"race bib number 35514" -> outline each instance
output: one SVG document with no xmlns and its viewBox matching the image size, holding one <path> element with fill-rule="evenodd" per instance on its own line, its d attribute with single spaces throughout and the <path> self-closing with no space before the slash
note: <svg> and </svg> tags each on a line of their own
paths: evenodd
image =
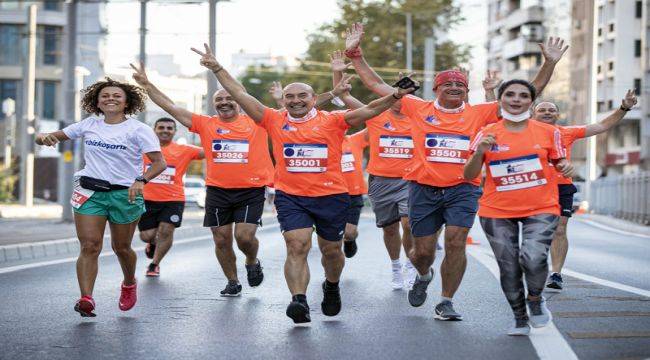
<svg viewBox="0 0 650 360">
<path fill-rule="evenodd" d="M 225 140 L 221 139 L 212 141 L 212 148 L 213 162 L 218 163 L 248 163 L 249 147 L 249 142 L 246 140 Z"/>
<path fill-rule="evenodd" d="M 508 191 L 533 187 L 543 185 L 547 183 L 541 162 L 537 155 L 529 155 L 515 158 L 491 161 L 489 165 L 490 172 L 496 187 L 496 191 Z"/>
<path fill-rule="evenodd" d="M 327 168 L 328 152 L 327 144 L 284 144 L 283 153 L 286 168 L 288 172 L 297 172 L 318 173 L 325 172 Z"/>
<path fill-rule="evenodd" d="M 381 135 L 379 139 L 379 157 L 392 158 L 400 158 L 409 159 L 413 157 L 413 139 L 409 136 L 395 136 Z"/>
<path fill-rule="evenodd" d="M 469 155 L 470 137 L 463 135 L 432 133 L 426 134 L 425 143 L 425 153 L 427 161 L 434 162 L 465 164 Z"/>
</svg>

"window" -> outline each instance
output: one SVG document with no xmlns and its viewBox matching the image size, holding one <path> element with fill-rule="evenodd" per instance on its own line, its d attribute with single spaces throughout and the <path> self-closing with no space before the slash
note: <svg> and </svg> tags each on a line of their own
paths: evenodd
<svg viewBox="0 0 650 360">
<path fill-rule="evenodd" d="M 43 6 L 44 10 L 47 10 L 58 11 L 62 10 L 62 1 L 54 0 L 45 0 Z"/>
<path fill-rule="evenodd" d="M 638 0 L 636 2 L 635 13 L 635 17 L 638 19 L 642 18 L 642 1 Z"/>
<path fill-rule="evenodd" d="M 608 64 L 608 69 L 609 71 L 613 71 L 614 69 L 614 61 L 609 61 Z"/>
<path fill-rule="evenodd" d="M 6 98 L 13 98 L 18 104 L 19 86 L 19 80 L 14 80 L 0 79 L 0 105 Z M 3 114 L 0 107 L 0 118 L 4 118 L 4 112 Z"/>
<path fill-rule="evenodd" d="M 20 61 L 21 50 L 20 37 L 20 25 L 12 25 L 2 24 L 0 27 L 0 50 L 0 65 L 18 65 Z"/>
<path fill-rule="evenodd" d="M 613 108 L 613 102 L 612 100 L 608 100 L 607 104 L 607 108 L 610 110 L 614 109 Z"/>
<path fill-rule="evenodd" d="M 608 29 L 609 33 L 613 33 L 615 30 L 615 25 L 613 22 L 608 24 Z"/>
<path fill-rule="evenodd" d="M 42 36 L 42 55 L 39 50 L 39 55 L 41 55 L 42 62 L 37 62 L 46 65 L 58 65 L 60 58 L 61 45 L 60 39 L 62 35 L 61 28 L 56 26 L 42 26 L 38 36 Z"/>
<path fill-rule="evenodd" d="M 635 40 L 634 50 L 634 54 L 636 58 L 641 57 L 641 40 Z"/>
<path fill-rule="evenodd" d="M 57 82 L 53 81 L 42 81 L 42 106 L 40 109 L 40 117 L 48 119 L 56 119 L 56 94 Z"/>
<path fill-rule="evenodd" d="M 603 101 L 598 101 L 597 104 L 597 112 L 603 112 L 604 110 L 604 105 L 605 105 Z"/>
<path fill-rule="evenodd" d="M 634 89 L 635 93 L 637 96 L 641 95 L 641 79 L 639 78 L 635 78 L 634 81 Z"/>
<path fill-rule="evenodd" d="M 602 67 L 603 66 L 599 65 L 597 67 L 597 74 L 601 74 L 602 72 Z"/>
<path fill-rule="evenodd" d="M 602 27 L 599 27 L 597 33 L 598 33 L 598 37 L 601 37 L 602 35 L 602 31 L 603 31 Z"/>
</svg>

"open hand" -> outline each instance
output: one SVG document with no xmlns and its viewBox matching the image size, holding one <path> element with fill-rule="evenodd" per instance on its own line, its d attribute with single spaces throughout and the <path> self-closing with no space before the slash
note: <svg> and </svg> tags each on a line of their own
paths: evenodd
<svg viewBox="0 0 650 360">
<path fill-rule="evenodd" d="M 333 52 L 330 56 L 330 60 L 331 68 L 333 72 L 342 72 L 346 70 L 350 67 L 351 64 L 346 64 L 345 62 L 345 58 L 343 52 L 339 50 Z"/>
<path fill-rule="evenodd" d="M 346 33 L 345 37 L 346 41 L 346 50 L 351 51 L 357 49 L 360 45 L 364 33 L 363 29 L 363 25 L 360 23 L 354 23 L 350 28 L 346 30 Z"/>
<path fill-rule="evenodd" d="M 550 37 L 546 43 L 538 43 L 545 59 L 545 60 L 553 63 L 557 63 L 562 57 L 569 47 L 569 45 L 564 46 L 564 40 L 558 37 Z"/>
<path fill-rule="evenodd" d="M 269 89 L 269 93 L 270 93 L 274 100 L 278 101 L 283 99 L 283 91 L 282 84 L 278 81 L 273 81 L 273 82 Z"/>
<path fill-rule="evenodd" d="M 637 104 L 637 98 L 635 94 L 633 88 L 632 90 L 628 90 L 623 100 L 622 101 L 622 106 L 627 109 L 631 109 L 633 107 Z"/>
</svg>

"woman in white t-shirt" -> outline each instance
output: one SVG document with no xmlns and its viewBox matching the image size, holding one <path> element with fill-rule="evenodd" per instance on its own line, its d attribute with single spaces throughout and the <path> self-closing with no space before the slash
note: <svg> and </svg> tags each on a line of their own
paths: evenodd
<svg viewBox="0 0 650 360">
<path fill-rule="evenodd" d="M 131 246 L 133 234 L 140 217 L 145 210 L 142 190 L 147 181 L 154 178 L 167 167 L 162 156 L 158 139 L 150 127 L 129 116 L 145 110 L 145 96 L 142 88 L 107 78 L 84 89 L 82 109 L 92 115 L 83 120 L 51 133 L 37 135 L 36 140 L 37 145 L 55 146 L 58 142 L 79 138 L 83 139 L 85 167 L 75 174 L 75 184 L 71 201 L 73 206 L 76 229 L 80 244 L 80 253 L 77 263 L 77 274 L 81 295 L 74 308 L 83 317 L 94 317 L 95 304 L 92 294 L 98 268 L 98 258 L 102 248 L 105 229 L 107 220 L 111 231 L 111 245 L 119 260 L 124 275 L 118 307 L 124 311 L 131 309 L 137 301 L 135 270 L 137 257 Z M 151 160 L 152 165 L 146 172 L 142 173 L 143 153 Z"/>
</svg>

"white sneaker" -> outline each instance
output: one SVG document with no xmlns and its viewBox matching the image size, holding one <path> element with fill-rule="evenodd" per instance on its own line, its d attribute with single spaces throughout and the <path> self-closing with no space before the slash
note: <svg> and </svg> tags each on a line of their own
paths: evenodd
<svg viewBox="0 0 650 360">
<path fill-rule="evenodd" d="M 407 289 L 412 289 L 415 279 L 417 275 L 417 271 L 410 262 L 406 262 L 404 266 L 405 277 L 406 277 L 405 281 L 405 285 Z"/>
<path fill-rule="evenodd" d="M 404 284 L 404 281 L 402 273 L 402 269 L 400 266 L 399 268 L 393 267 L 392 270 L 392 280 L 391 284 L 394 290 L 398 290 L 403 288 Z"/>
</svg>

